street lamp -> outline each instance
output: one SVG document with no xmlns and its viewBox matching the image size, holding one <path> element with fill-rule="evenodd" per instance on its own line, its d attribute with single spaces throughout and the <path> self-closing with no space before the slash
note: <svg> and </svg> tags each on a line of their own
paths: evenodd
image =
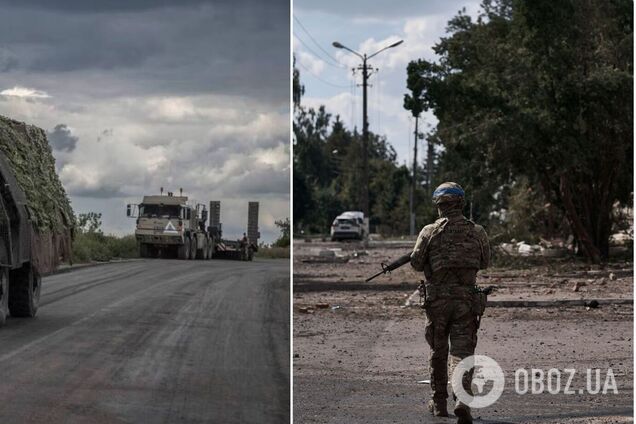
<svg viewBox="0 0 636 424">
<path fill-rule="evenodd" d="M 351 49 L 336 41 L 332 43 L 333 47 L 346 50 L 354 54 L 362 59 L 362 64 L 358 67 L 362 72 L 363 102 L 363 126 L 362 130 L 363 150 L 363 171 L 362 207 L 365 217 L 369 217 L 369 188 L 368 165 L 368 127 L 367 104 L 367 92 L 369 72 L 370 68 L 367 64 L 367 60 L 390 48 L 396 47 L 403 43 L 403 39 L 396 42 L 381 49 L 370 55 L 365 54 L 361 54 Z"/>
</svg>

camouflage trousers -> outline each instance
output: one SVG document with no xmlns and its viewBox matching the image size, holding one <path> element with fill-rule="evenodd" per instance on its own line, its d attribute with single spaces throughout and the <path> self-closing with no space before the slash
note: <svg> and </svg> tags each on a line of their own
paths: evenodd
<svg viewBox="0 0 636 424">
<path fill-rule="evenodd" d="M 425 304 L 427 320 L 425 331 L 425 338 L 431 349 L 430 362 L 430 376 L 433 399 L 437 401 L 445 401 L 448 396 L 447 387 L 449 378 L 456 366 L 461 360 L 474 354 L 477 341 L 477 332 L 478 326 L 477 317 L 474 312 L 472 301 L 464 298 L 457 299 L 449 298 L 438 298 Z M 463 385 L 467 392 L 471 393 L 472 372 L 466 374 L 463 379 Z M 448 358 L 450 352 L 450 371 L 448 367 Z"/>
</svg>

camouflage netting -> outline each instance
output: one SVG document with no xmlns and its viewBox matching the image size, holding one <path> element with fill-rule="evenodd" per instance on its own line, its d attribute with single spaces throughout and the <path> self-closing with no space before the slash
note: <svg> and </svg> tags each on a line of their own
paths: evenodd
<svg viewBox="0 0 636 424">
<path fill-rule="evenodd" d="M 0 150 L 5 156 L 13 170 L 18 183 L 26 195 L 27 203 L 35 231 L 32 237 L 32 250 L 34 266 L 42 273 L 50 272 L 59 264 L 60 260 L 70 259 L 71 234 L 74 223 L 74 215 L 65 191 L 55 171 L 55 161 L 44 131 L 40 128 L 0 116 Z"/>
</svg>

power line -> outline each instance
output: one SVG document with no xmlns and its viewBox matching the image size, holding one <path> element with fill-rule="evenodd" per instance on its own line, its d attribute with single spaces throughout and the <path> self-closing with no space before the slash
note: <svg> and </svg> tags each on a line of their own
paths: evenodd
<svg viewBox="0 0 636 424">
<path fill-rule="evenodd" d="M 307 67 L 299 60 L 297 63 L 299 65 L 305 70 L 310 73 L 314 77 L 325 84 L 329 85 L 336 88 L 349 88 L 347 87 L 348 86 L 335 84 L 331 82 L 325 80 L 316 74 Z"/>
<path fill-rule="evenodd" d="M 341 67 L 334 64 L 330 62 L 325 60 L 318 54 L 303 40 L 297 35 L 299 34 L 294 33 L 294 37 L 299 41 L 300 41 L 303 46 L 318 60 L 327 64 L 328 65 L 332 66 L 332 67 L 340 69 Z"/>
<path fill-rule="evenodd" d="M 306 28 L 294 14 L 294 20 L 298 23 L 301 28 L 309 37 L 314 44 L 328 57 L 337 65 L 331 65 L 342 68 L 346 68 L 346 66 L 342 64 L 326 50 L 320 45 Z M 299 37 L 296 34 L 297 38 Z"/>
</svg>

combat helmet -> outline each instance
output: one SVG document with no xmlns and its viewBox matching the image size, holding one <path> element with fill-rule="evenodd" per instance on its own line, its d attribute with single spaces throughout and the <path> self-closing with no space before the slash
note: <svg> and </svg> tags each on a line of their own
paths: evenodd
<svg viewBox="0 0 636 424">
<path fill-rule="evenodd" d="M 463 188 L 458 184 L 454 182 L 444 182 L 436 188 L 433 194 L 433 202 L 438 205 L 449 202 L 459 202 L 463 203 L 464 198 L 465 194 Z"/>
</svg>

